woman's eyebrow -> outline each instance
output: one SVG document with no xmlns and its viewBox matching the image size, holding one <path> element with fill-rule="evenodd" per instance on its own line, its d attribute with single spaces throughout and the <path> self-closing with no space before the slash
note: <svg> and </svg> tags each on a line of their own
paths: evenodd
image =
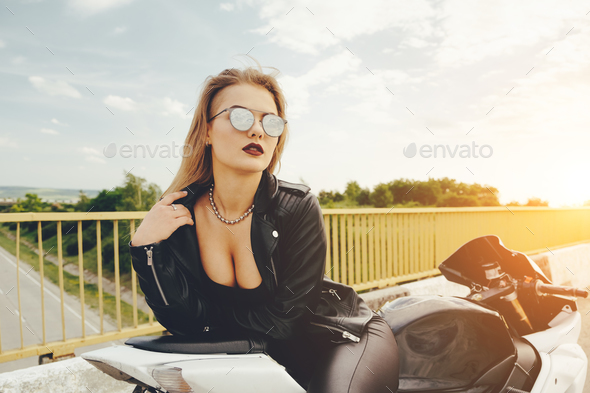
<svg viewBox="0 0 590 393">
<path fill-rule="evenodd" d="M 254 110 L 260 112 L 262 112 L 266 114 L 270 114 L 277 115 L 276 113 L 272 112 L 268 112 L 260 110 L 248 108 L 240 105 L 233 105 L 233 107 L 238 107 L 248 109 Z"/>
</svg>

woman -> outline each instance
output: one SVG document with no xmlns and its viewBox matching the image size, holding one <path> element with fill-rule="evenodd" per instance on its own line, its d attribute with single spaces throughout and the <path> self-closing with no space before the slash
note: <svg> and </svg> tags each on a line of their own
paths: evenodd
<svg viewBox="0 0 590 393">
<path fill-rule="evenodd" d="M 159 322 L 173 334 L 186 335 L 228 334 L 238 332 L 266 337 L 270 356 L 285 367 L 298 383 L 310 392 L 396 392 L 398 387 L 397 343 L 387 323 L 367 306 L 351 288 L 340 284 L 340 292 L 326 289 L 328 279 L 324 277 L 326 250 L 326 236 L 318 200 L 305 185 L 285 182 L 272 175 L 283 151 L 288 134 L 285 116 L 285 99 L 275 78 L 253 68 L 226 70 L 206 81 L 185 144 L 194 150 L 194 154 L 184 155 L 180 168 L 166 194 L 147 214 L 129 244 L 134 268 L 147 301 Z"/>
</svg>

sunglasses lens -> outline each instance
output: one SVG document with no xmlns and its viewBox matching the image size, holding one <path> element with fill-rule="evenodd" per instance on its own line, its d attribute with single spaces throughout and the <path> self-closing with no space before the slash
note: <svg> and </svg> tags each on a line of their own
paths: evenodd
<svg viewBox="0 0 590 393">
<path fill-rule="evenodd" d="M 284 123 L 283 119 L 275 115 L 270 114 L 263 117 L 262 121 L 264 130 L 271 136 L 276 137 L 281 135 L 284 129 Z"/>
<path fill-rule="evenodd" d="M 254 116 L 251 111 L 243 108 L 236 108 L 231 111 L 230 115 L 230 119 L 231 123 L 237 130 L 241 131 L 245 131 L 249 129 L 253 125 L 254 121 Z"/>
</svg>

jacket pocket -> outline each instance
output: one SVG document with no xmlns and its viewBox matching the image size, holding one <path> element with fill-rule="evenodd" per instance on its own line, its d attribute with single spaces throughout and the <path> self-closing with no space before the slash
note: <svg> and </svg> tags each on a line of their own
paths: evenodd
<svg viewBox="0 0 590 393">
<path fill-rule="evenodd" d="M 326 276 L 324 276 L 322 287 L 322 296 L 308 327 L 308 332 L 319 335 L 323 335 L 331 338 L 333 342 L 339 336 L 334 333 L 337 331 L 342 338 L 358 343 L 367 323 L 373 316 L 373 312 L 351 287 L 331 280 Z"/>
<path fill-rule="evenodd" d="M 340 333 L 343 338 L 348 340 L 344 340 L 336 341 L 332 340 L 330 341 L 337 342 L 344 342 L 349 340 L 354 342 L 358 342 L 360 341 L 360 337 L 353 334 L 342 328 L 337 327 L 335 326 L 324 324 L 319 323 L 311 321 L 310 324 L 316 326 L 320 328 L 324 328 L 331 332 L 333 335 L 334 333 L 333 331 Z M 334 336 L 337 337 L 337 335 Z"/>
</svg>

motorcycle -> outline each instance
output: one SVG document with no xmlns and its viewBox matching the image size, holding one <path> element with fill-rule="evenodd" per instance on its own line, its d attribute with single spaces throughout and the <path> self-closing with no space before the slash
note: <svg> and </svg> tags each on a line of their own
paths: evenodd
<svg viewBox="0 0 590 393">
<path fill-rule="evenodd" d="M 588 362 L 586 355 L 577 343 L 581 328 L 581 316 L 576 307 L 576 297 L 588 298 L 588 290 L 553 285 L 533 260 L 523 253 L 507 249 L 498 236 L 490 235 L 476 238 L 464 244 L 438 266 L 447 280 L 469 287 L 469 296 L 412 295 L 397 298 L 383 304 L 376 312 L 387 321 L 397 339 L 399 358 L 399 392 L 466 393 L 582 393 L 585 381 Z M 284 367 L 265 354 L 265 339 L 258 336 L 228 338 L 224 337 L 193 338 L 170 336 L 131 337 L 125 344 L 83 353 L 82 357 L 97 368 L 116 379 L 136 385 L 134 392 L 228 392 L 269 392 L 300 393 L 305 391 L 286 371 Z"/>
</svg>

